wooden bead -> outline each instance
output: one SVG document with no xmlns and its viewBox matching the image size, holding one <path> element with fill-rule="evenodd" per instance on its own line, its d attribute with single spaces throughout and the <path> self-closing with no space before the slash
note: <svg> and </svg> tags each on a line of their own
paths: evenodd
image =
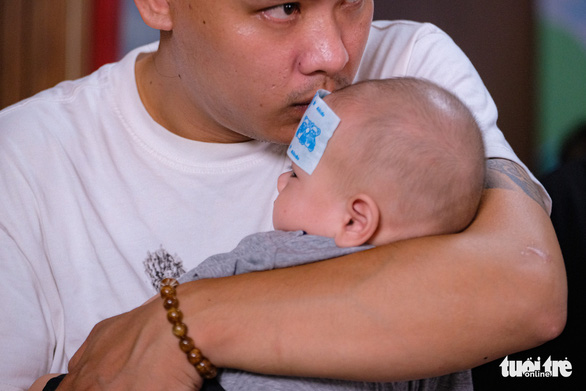
<svg viewBox="0 0 586 391">
<path fill-rule="evenodd" d="M 163 299 L 163 304 L 164 308 L 168 310 L 171 308 L 178 308 L 179 304 L 178 300 L 175 296 L 173 297 L 168 297 Z"/>
<path fill-rule="evenodd" d="M 173 323 L 172 331 L 175 336 L 179 338 L 182 338 L 186 336 L 187 332 L 187 326 L 183 323 L 175 323 L 174 325 Z"/>
<path fill-rule="evenodd" d="M 167 315 L 167 319 L 172 323 L 179 323 L 183 320 L 183 316 L 182 312 L 178 309 L 173 307 L 168 310 Z"/>
<path fill-rule="evenodd" d="M 161 281 L 160 295 L 163 299 L 163 305 L 167 312 L 167 318 L 172 325 L 172 331 L 174 335 L 180 339 L 179 344 L 180 348 L 187 356 L 188 361 L 193 365 L 201 376 L 205 379 L 213 379 L 217 374 L 217 369 L 208 359 L 204 357 L 200 350 L 196 348 L 193 340 L 187 336 L 187 326 L 182 321 L 183 315 L 179 308 L 179 301 L 176 296 L 176 292 L 175 287 L 179 285 L 176 279 L 168 278 Z"/>
<path fill-rule="evenodd" d="M 176 287 L 180 284 L 179 283 L 176 279 L 172 278 L 166 278 L 161 281 L 160 286 L 169 286 Z"/>
<path fill-rule="evenodd" d="M 185 336 L 179 341 L 179 345 L 181 349 L 184 353 L 188 353 L 193 349 L 195 348 L 194 341 L 189 337 Z"/>
<path fill-rule="evenodd" d="M 167 285 L 163 286 L 162 285 L 160 292 L 162 298 L 170 298 L 175 297 L 176 293 L 176 291 L 174 287 Z"/>
<path fill-rule="evenodd" d="M 215 366 L 207 359 L 203 358 L 200 363 L 196 364 L 195 367 L 199 374 L 205 379 L 210 379 L 214 378 L 217 374 L 217 370 Z"/>
<path fill-rule="evenodd" d="M 192 365 L 196 365 L 200 363 L 202 361 L 203 357 L 203 356 L 200 350 L 196 348 L 194 348 L 188 352 L 187 355 L 188 360 Z"/>
</svg>

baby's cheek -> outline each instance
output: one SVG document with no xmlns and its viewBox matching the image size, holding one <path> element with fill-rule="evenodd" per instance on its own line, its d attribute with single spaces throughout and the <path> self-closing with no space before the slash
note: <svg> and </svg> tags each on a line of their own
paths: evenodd
<svg viewBox="0 0 586 391">
<path fill-rule="evenodd" d="M 283 218 L 282 216 L 284 212 L 283 210 L 282 199 L 281 195 L 279 195 L 275 201 L 273 207 L 273 225 L 276 230 L 282 230 L 283 222 Z"/>
<path fill-rule="evenodd" d="M 275 229 L 280 230 L 295 230 L 294 223 L 294 211 L 290 209 L 289 205 L 286 201 L 286 197 L 279 196 L 274 204 L 273 213 L 273 225 Z"/>
</svg>

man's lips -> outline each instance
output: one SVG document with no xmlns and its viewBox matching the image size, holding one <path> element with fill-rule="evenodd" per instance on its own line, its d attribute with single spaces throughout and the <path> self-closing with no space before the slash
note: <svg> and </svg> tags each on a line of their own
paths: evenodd
<svg viewBox="0 0 586 391">
<path fill-rule="evenodd" d="M 302 103 L 293 105 L 296 109 L 303 110 L 301 111 L 305 112 L 309 105 L 309 103 Z"/>
<path fill-rule="evenodd" d="M 292 117 L 296 121 L 300 121 L 302 118 L 308 106 L 308 104 L 292 104 L 294 105 L 290 105 L 288 110 L 290 110 L 289 112 Z"/>
<path fill-rule="evenodd" d="M 300 115 L 304 113 L 307 109 L 309 105 L 311 102 L 311 100 L 307 100 L 307 101 L 296 103 L 295 103 L 291 106 L 293 107 L 295 111 L 300 113 Z"/>
</svg>

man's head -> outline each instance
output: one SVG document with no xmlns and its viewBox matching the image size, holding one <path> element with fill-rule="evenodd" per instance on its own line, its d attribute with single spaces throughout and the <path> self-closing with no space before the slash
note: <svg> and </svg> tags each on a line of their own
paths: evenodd
<svg viewBox="0 0 586 391">
<path fill-rule="evenodd" d="M 319 88 L 335 90 L 350 84 L 354 78 L 367 40 L 373 9 L 373 0 L 302 0 L 290 3 L 280 3 L 269 0 L 135 0 L 143 18 L 148 25 L 161 30 L 160 47 L 150 67 L 152 77 L 139 80 L 139 89 L 144 101 L 151 96 L 165 96 L 165 101 L 146 105 L 149 111 L 160 111 L 152 116 L 175 133 L 202 141 L 223 142 L 238 142 L 251 138 L 288 143 L 308 103 Z"/>
<path fill-rule="evenodd" d="M 457 232 L 465 228 L 474 217 L 483 187 L 484 173 L 484 151 L 480 132 L 471 113 L 455 96 L 431 83 L 421 80 L 404 78 L 360 83 L 326 96 L 324 100 L 342 120 L 330 141 L 319 163 L 311 177 L 295 166 L 297 177 L 281 176 L 279 183 L 280 196 L 275 203 L 274 223 L 278 229 L 303 229 L 309 233 L 335 237 L 338 245 L 379 244 L 417 236 Z M 319 208 L 312 209 L 313 218 L 301 217 L 293 207 L 301 198 L 307 204 L 320 204 Z M 312 188 L 311 198 L 304 198 L 302 185 Z"/>
</svg>

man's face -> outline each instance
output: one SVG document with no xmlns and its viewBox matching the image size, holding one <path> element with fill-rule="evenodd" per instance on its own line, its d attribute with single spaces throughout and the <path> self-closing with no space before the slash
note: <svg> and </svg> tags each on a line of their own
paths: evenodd
<svg viewBox="0 0 586 391">
<path fill-rule="evenodd" d="M 173 28 L 170 49 L 173 64 L 181 78 L 185 102 L 199 117 L 195 121 L 211 130 L 242 140 L 250 138 L 286 143 L 290 141 L 302 115 L 317 89 L 335 90 L 351 83 L 356 73 L 367 40 L 373 9 L 373 0 L 304 0 L 288 3 L 276 0 L 177 0 L 172 3 Z"/>
</svg>

